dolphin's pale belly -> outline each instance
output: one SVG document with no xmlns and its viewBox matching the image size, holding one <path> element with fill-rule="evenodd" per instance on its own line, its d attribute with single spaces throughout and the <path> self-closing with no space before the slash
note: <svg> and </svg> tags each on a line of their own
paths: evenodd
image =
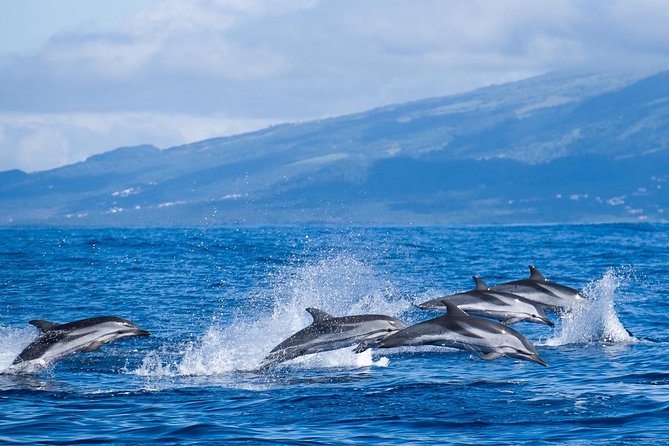
<svg viewBox="0 0 669 446">
<path fill-rule="evenodd" d="M 69 333 L 62 339 L 48 347 L 42 355 L 37 360 L 50 363 L 77 353 L 92 347 L 96 348 L 103 344 L 111 342 L 126 335 L 118 333 L 118 327 L 114 324 L 103 324 L 99 326 L 83 328 Z"/>
<path fill-rule="evenodd" d="M 540 303 L 548 307 L 557 308 L 568 308 L 577 305 L 582 298 L 578 293 L 570 290 L 566 290 L 558 285 L 550 282 L 534 282 L 530 285 L 524 284 L 502 284 L 493 288 L 497 290 L 517 294 L 529 300 Z"/>
<path fill-rule="evenodd" d="M 545 303 L 555 302 L 555 297 L 550 293 L 543 289 L 538 289 L 534 287 L 527 286 L 521 285 L 502 285 L 495 287 L 495 288 L 505 292 L 510 292 L 521 296 L 534 301 Z"/>
<path fill-rule="evenodd" d="M 431 300 L 419 305 L 423 309 L 446 309 L 442 301 L 447 300 L 471 315 L 493 318 L 506 323 L 513 323 L 522 320 L 550 324 L 545 318 L 543 307 L 537 308 L 539 304 L 515 294 L 490 290 L 473 290 L 473 291 L 461 293 Z"/>
<path fill-rule="evenodd" d="M 312 333 L 301 339 L 298 332 L 298 338 L 291 340 L 289 345 L 271 352 L 263 361 L 266 366 L 277 362 L 286 361 L 300 356 L 334 350 L 353 346 L 365 341 L 372 341 L 382 338 L 399 329 L 385 320 L 370 320 L 372 321 L 344 323 L 336 326 L 329 326 L 321 332 Z"/>
<path fill-rule="evenodd" d="M 508 349 L 517 350 L 525 350 L 525 347 L 519 339 L 506 331 L 502 331 L 494 334 L 464 323 L 462 332 L 450 332 L 448 336 L 453 344 L 462 349 L 481 352 L 485 353 L 490 352 L 504 351 Z"/>
<path fill-rule="evenodd" d="M 536 312 L 533 306 L 527 304 L 520 301 L 515 301 L 506 300 L 503 305 L 498 305 L 493 303 L 482 301 L 458 305 L 460 308 L 469 313 L 478 313 L 492 316 L 501 319 L 506 319 L 515 316 L 524 316 L 532 314 Z"/>
<path fill-rule="evenodd" d="M 309 354 L 332 350 L 351 346 L 363 341 L 371 341 L 387 335 L 391 332 L 386 323 L 358 325 L 351 329 L 340 332 L 327 333 L 321 334 L 312 340 L 300 346 L 294 347 L 299 350 L 304 354 Z"/>
<path fill-rule="evenodd" d="M 484 353 L 494 352 L 523 351 L 527 350 L 522 341 L 512 334 L 503 330 L 498 333 L 491 333 L 460 320 L 458 330 L 435 330 L 413 335 L 409 332 L 399 333 L 389 338 L 386 347 L 412 346 L 431 345 L 449 347 Z"/>
</svg>

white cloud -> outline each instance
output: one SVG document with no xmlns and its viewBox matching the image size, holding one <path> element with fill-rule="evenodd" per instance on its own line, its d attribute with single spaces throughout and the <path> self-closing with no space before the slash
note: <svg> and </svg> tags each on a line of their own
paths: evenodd
<svg viewBox="0 0 669 446">
<path fill-rule="evenodd" d="M 163 147 L 168 147 L 218 136 L 241 133 L 265 127 L 276 122 L 260 119 L 234 119 L 212 116 L 197 116 L 177 114 L 131 113 L 78 113 L 56 114 L 0 114 L 0 171 L 17 168 L 29 171 L 49 169 L 62 165 L 81 161 L 94 154 L 121 146 L 136 145 L 148 143 Z"/>
<path fill-rule="evenodd" d="M 248 128 L 265 121 L 305 119 L 358 111 L 385 104 L 454 93 L 490 84 L 516 80 L 556 69 L 661 68 L 669 66 L 669 10 L 663 1 L 503 0 L 352 1 L 226 0 L 158 1 L 131 15 L 113 29 L 70 27 L 54 35 L 38 52 L 0 56 L 0 111 L 4 113 L 4 142 L 0 143 L 0 160 L 5 168 L 20 158 L 29 160 L 39 144 L 49 145 L 46 135 L 53 134 L 52 160 L 21 161 L 20 167 L 32 169 L 66 160 L 80 159 L 84 154 L 110 149 L 119 144 L 153 143 L 162 146 L 187 141 L 179 138 L 214 136 L 211 122 L 237 122 Z M 15 123 L 30 117 L 43 116 L 22 127 Z M 21 156 L 4 153 L 9 149 L 26 151 Z M 141 116 L 142 126 L 126 116 Z M 175 115 L 182 118 L 175 131 Z"/>
<path fill-rule="evenodd" d="M 67 163 L 70 155 L 71 148 L 68 140 L 65 135 L 56 129 L 45 127 L 38 127 L 13 146 L 18 147 L 17 156 L 19 165 L 36 165 L 38 166 L 48 160 L 54 165 L 58 166 Z"/>
<path fill-rule="evenodd" d="M 159 43 L 149 39 L 137 39 L 127 36 L 105 35 L 92 35 L 82 39 L 65 36 L 54 40 L 53 44 L 47 47 L 42 54 L 42 62 L 56 73 L 64 77 L 69 75 L 79 79 L 82 74 L 96 77 L 98 82 L 103 79 L 129 78 L 143 70 L 149 62 L 151 57 L 159 51 Z"/>
<path fill-rule="evenodd" d="M 669 17 L 659 3 L 623 1 L 605 2 L 507 0 L 503 1 L 379 1 L 353 2 L 202 0 L 187 2 L 171 0 L 157 3 L 130 16 L 117 30 L 72 29 L 54 36 L 37 56 L 6 59 L 5 71 L 9 73 L 27 69 L 35 82 L 69 90 L 88 110 L 123 106 L 103 96 L 80 99 L 92 90 L 128 91 L 126 109 L 210 112 L 212 95 L 218 99 L 218 112 L 258 115 L 264 110 L 275 117 L 277 109 L 305 117 L 337 114 L 382 104 L 456 92 L 483 85 L 514 80 L 555 69 L 617 67 L 642 63 L 660 65 L 669 63 L 669 38 L 662 27 Z M 222 83 L 220 90 L 211 87 L 214 81 Z M 61 103 L 69 103 L 54 93 Z M 187 97 L 177 91 L 189 91 Z"/>
<path fill-rule="evenodd" d="M 166 0 L 133 14 L 126 22 L 123 27 L 127 32 L 137 35 L 145 34 L 160 35 L 170 34 L 181 32 L 196 32 L 209 29 L 225 30 L 263 16 L 274 15 L 282 15 L 295 12 L 314 7 L 318 2 L 311 0 L 307 1 L 291 0 L 196 0 L 185 2 L 178 0 Z"/>
<path fill-rule="evenodd" d="M 198 36 L 198 38 L 179 39 L 168 43 L 169 52 L 163 52 L 158 62 L 158 66 L 173 73 L 179 73 L 187 75 L 212 77 L 226 79 L 245 80 L 259 78 L 267 78 L 283 73 L 287 68 L 287 62 L 278 55 L 262 48 L 242 48 L 215 36 Z M 201 42 L 206 38 L 209 42 L 218 41 L 214 46 L 203 46 Z"/>
</svg>

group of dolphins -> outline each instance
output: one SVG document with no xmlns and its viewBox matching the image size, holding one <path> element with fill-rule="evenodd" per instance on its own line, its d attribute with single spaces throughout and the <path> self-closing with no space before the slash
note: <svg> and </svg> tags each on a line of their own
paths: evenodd
<svg viewBox="0 0 669 446">
<path fill-rule="evenodd" d="M 351 347 L 357 354 L 371 348 L 393 348 L 409 346 L 442 346 L 480 353 L 482 359 L 491 360 L 506 356 L 530 361 L 547 366 L 532 343 L 519 332 L 507 325 L 522 321 L 554 325 L 545 315 L 545 311 L 562 311 L 575 307 L 582 298 L 577 290 L 549 281 L 534 266 L 530 266 L 530 277 L 489 287 L 481 278 L 474 276 L 476 287 L 472 290 L 433 299 L 418 305 L 421 309 L 447 311 L 444 315 L 409 326 L 397 318 L 378 314 L 370 314 L 336 317 L 315 308 L 306 308 L 313 318 L 312 323 L 277 345 L 262 361 L 256 371 L 263 371 L 275 365 L 304 355 Z M 80 352 L 89 352 L 115 340 L 135 336 L 146 336 L 150 333 L 127 320 L 109 316 L 102 316 L 61 324 L 40 320 L 29 321 L 43 333 L 22 351 L 11 366 L 19 369 L 28 365 L 44 366 Z"/>
</svg>

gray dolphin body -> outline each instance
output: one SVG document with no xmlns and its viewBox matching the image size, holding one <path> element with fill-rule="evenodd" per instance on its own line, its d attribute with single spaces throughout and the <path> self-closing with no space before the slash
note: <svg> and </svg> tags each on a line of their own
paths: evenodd
<svg viewBox="0 0 669 446">
<path fill-rule="evenodd" d="M 13 362 L 13 366 L 31 363 L 38 365 L 46 365 L 80 352 L 88 352 L 98 349 L 103 345 L 119 339 L 134 336 L 146 336 L 151 333 L 122 318 L 107 316 L 101 316 L 62 324 L 41 320 L 33 320 L 28 322 L 41 330 L 42 334 L 24 349 Z"/>
<path fill-rule="evenodd" d="M 469 351 L 483 353 L 482 359 L 491 360 L 506 356 L 531 361 L 547 367 L 547 362 L 540 358 L 536 349 L 522 334 L 510 327 L 488 319 L 469 315 L 452 302 L 444 300 L 443 304 L 447 310 L 447 314 L 436 318 L 413 325 L 390 335 L 373 344 L 359 346 L 356 351 L 362 351 L 369 346 L 380 348 L 392 348 L 410 346 L 444 346 Z"/>
<path fill-rule="evenodd" d="M 296 358 L 304 355 L 354 346 L 362 342 L 378 340 L 407 326 L 402 321 L 393 317 L 383 315 L 371 314 L 336 317 L 315 308 L 307 308 L 306 311 L 310 313 L 314 320 L 310 325 L 299 331 L 276 346 L 263 360 L 259 368 L 261 370 L 282 362 Z"/>
<path fill-rule="evenodd" d="M 424 302 L 418 305 L 420 308 L 430 310 L 434 309 L 445 310 L 443 300 L 447 300 L 453 303 L 463 310 L 470 314 L 497 319 L 506 324 L 510 324 L 521 321 L 534 322 L 551 326 L 555 326 L 546 316 L 542 307 L 538 304 L 515 294 L 502 291 L 491 290 L 480 277 L 472 276 L 476 286 L 473 290 L 441 297 Z"/>
<path fill-rule="evenodd" d="M 530 265 L 530 278 L 503 283 L 492 287 L 491 290 L 498 291 L 508 292 L 519 295 L 527 299 L 542 305 L 548 310 L 552 311 L 572 308 L 579 305 L 584 300 L 577 290 L 572 288 L 549 281 L 536 267 Z"/>
</svg>

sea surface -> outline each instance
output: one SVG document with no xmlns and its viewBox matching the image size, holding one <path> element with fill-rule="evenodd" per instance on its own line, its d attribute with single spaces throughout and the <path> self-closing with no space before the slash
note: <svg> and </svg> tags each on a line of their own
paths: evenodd
<svg viewBox="0 0 669 446">
<path fill-rule="evenodd" d="M 441 444 L 669 444 L 669 226 L 648 224 L 445 228 L 289 227 L 179 229 L 0 229 L 0 443 L 49 444 Z M 304 357 L 261 373 L 252 371 L 275 345 L 312 321 L 305 307 L 316 307 L 336 315 L 383 313 L 414 323 L 438 315 L 415 308 L 414 303 L 474 287 L 470 276 L 479 274 L 490 284 L 527 277 L 529 264 L 535 264 L 550 280 L 582 290 L 588 303 L 569 314 L 551 314 L 555 328 L 523 322 L 513 325 L 534 343 L 549 367 L 509 358 L 483 362 L 476 354 L 444 348 L 373 350 L 357 355 L 346 349 Z M 152 336 L 121 340 L 89 353 L 81 353 L 43 369 L 14 372 L 9 364 L 39 333 L 27 321 L 41 318 L 62 323 L 100 315 L 121 316 L 152 332 Z"/>
</svg>

